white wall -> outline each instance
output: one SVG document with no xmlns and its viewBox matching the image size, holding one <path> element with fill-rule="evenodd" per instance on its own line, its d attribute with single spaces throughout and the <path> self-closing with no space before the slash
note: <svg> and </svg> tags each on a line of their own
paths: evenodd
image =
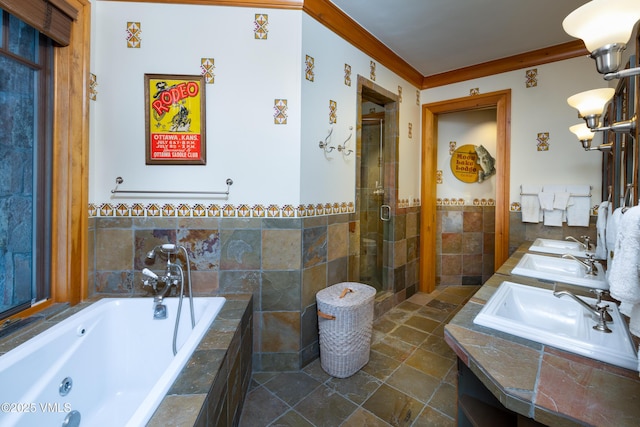
<svg viewBox="0 0 640 427">
<path fill-rule="evenodd" d="M 580 123 L 577 112 L 565 102 L 568 97 L 581 91 L 608 86 L 596 72 L 593 61 L 586 56 L 533 67 L 537 69 L 537 87 L 526 88 L 526 69 L 519 70 L 430 89 L 423 90 L 423 102 L 428 103 L 469 96 L 470 90 L 477 87 L 482 94 L 511 88 L 511 130 L 510 203 L 520 202 L 520 184 L 588 184 L 592 186 L 592 207 L 601 201 L 601 170 L 602 156 L 600 152 L 585 152 L 576 138 L 568 129 L 571 125 Z M 537 134 L 549 132 L 549 151 L 537 151 Z M 595 136 L 594 145 L 601 143 L 601 136 Z"/>
<path fill-rule="evenodd" d="M 91 105 L 90 201 L 95 204 L 144 202 L 226 204 L 255 206 L 342 203 L 355 201 L 355 153 L 345 158 L 336 151 L 325 157 L 317 142 L 326 137 L 329 129 L 329 100 L 336 100 L 338 118 L 331 141 L 332 145 L 342 144 L 349 135 L 349 125 L 354 127 L 349 147 L 355 150 L 357 74 L 369 77 L 370 58 L 302 12 L 292 10 L 118 2 L 92 0 L 93 25 L 91 72 L 98 77 L 97 98 Z M 215 83 L 206 87 L 207 166 L 145 165 L 144 73 L 199 75 L 202 57 L 212 57 L 215 61 Z M 400 198 L 419 194 L 420 168 L 420 108 L 415 101 L 417 89 L 377 63 L 376 83 L 395 94 L 402 85 L 405 99 L 400 108 Z M 125 179 L 120 189 L 225 191 L 225 179 L 233 178 L 229 199 L 147 195 L 113 198 L 110 192 L 118 175 Z M 125 34 L 127 21 L 141 22 L 142 48 L 127 48 Z M 268 14 L 268 36 L 266 40 L 255 40 L 253 31 L 256 12 Z M 274 99 L 287 99 L 287 125 L 274 125 Z M 315 58 L 315 82 L 305 81 L 305 58 L 307 54 Z M 352 65 L 352 85 L 344 85 L 344 63 Z M 413 127 L 413 137 L 409 139 L 407 133 L 409 121 Z"/>
<path fill-rule="evenodd" d="M 282 10 L 259 10 L 245 8 L 94 1 L 95 28 L 92 43 L 93 71 L 99 81 L 97 101 L 92 103 L 94 137 L 91 143 L 90 200 L 95 203 L 112 202 L 109 191 L 113 186 L 116 175 L 125 179 L 122 189 L 158 190 L 163 189 L 212 191 L 224 190 L 226 177 L 234 180 L 227 203 L 278 204 L 297 204 L 299 196 L 300 154 L 300 52 L 301 12 Z M 203 56 L 215 59 L 215 83 L 206 86 L 206 114 L 207 166 L 145 165 L 144 73 L 200 75 L 200 60 Z M 142 38 L 141 48 L 127 48 L 125 38 L 126 24 L 129 20 L 141 22 Z M 269 20 L 267 40 L 255 40 L 253 30 L 255 13 L 268 13 Z M 274 99 L 287 99 L 289 107 L 287 125 L 274 125 Z"/>
<path fill-rule="evenodd" d="M 314 82 L 304 78 L 304 63 L 302 70 L 302 99 L 303 105 L 301 199 L 303 203 L 318 203 L 338 197 L 338 201 L 355 202 L 355 163 L 357 107 L 357 88 L 358 74 L 370 80 L 372 59 L 324 27 L 314 19 L 303 14 L 303 42 L 302 61 L 308 55 L 314 58 L 315 68 Z M 388 70 L 381 63 L 376 63 L 374 83 L 390 92 L 398 94 L 398 87 L 402 87 L 403 96 L 400 104 L 399 135 L 399 199 L 409 198 L 412 194 L 419 198 L 421 137 L 420 108 L 416 101 L 417 88 Z M 329 129 L 329 100 L 337 101 L 337 119 L 329 143 L 335 146 L 342 145 L 353 131 L 352 137 L 346 145 L 355 152 L 345 157 L 336 150 L 326 155 L 318 147 L 318 142 L 327 136 Z M 351 65 L 351 86 L 345 84 L 345 64 Z M 408 124 L 412 123 L 412 138 L 408 137 Z"/>
<path fill-rule="evenodd" d="M 450 162 L 452 157 L 449 152 L 449 141 L 456 141 L 456 149 L 465 145 L 484 146 L 495 160 L 496 157 L 496 143 L 497 135 L 496 112 L 494 108 L 475 111 L 467 111 L 443 114 L 438 116 L 437 124 L 438 128 L 438 147 L 437 152 L 438 170 L 442 171 L 443 183 L 436 186 L 437 198 L 444 199 L 464 199 L 466 205 L 473 204 L 474 199 L 495 199 L 496 183 L 495 175 L 489 177 L 482 182 L 467 183 L 460 180 L 452 173 Z"/>
</svg>

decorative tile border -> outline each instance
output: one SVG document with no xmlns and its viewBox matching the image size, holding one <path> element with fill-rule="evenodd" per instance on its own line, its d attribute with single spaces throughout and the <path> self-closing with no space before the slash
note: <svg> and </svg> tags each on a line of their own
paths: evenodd
<svg viewBox="0 0 640 427">
<path fill-rule="evenodd" d="M 184 218 L 188 217 L 195 218 L 297 218 L 349 213 L 355 213 L 355 204 L 351 202 L 299 205 L 287 205 L 281 206 L 273 204 L 266 206 L 261 204 L 252 206 L 245 204 L 236 205 L 228 204 L 219 205 L 215 204 L 207 205 L 197 203 L 192 205 L 181 203 L 176 205 L 152 203 L 145 205 L 137 201 L 129 205 L 125 203 L 105 203 L 101 204 L 89 203 L 88 208 L 89 217 L 163 217 Z M 398 200 L 397 207 L 403 208 L 420 206 L 420 198 Z"/>
<path fill-rule="evenodd" d="M 491 198 L 487 199 L 483 198 L 481 199 L 475 198 L 472 202 L 468 203 L 462 198 L 455 198 L 436 198 L 436 206 L 495 206 L 495 200 Z"/>
<path fill-rule="evenodd" d="M 521 204 L 518 202 L 514 202 L 510 204 L 509 208 L 510 212 L 521 212 Z M 594 206 L 590 208 L 590 216 L 598 216 L 599 205 L 594 205 Z"/>
</svg>

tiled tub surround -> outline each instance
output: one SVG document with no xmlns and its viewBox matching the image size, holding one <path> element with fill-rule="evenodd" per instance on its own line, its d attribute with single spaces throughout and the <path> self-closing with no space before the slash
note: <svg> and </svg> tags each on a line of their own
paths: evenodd
<svg viewBox="0 0 640 427">
<path fill-rule="evenodd" d="M 252 365 L 252 295 L 225 295 L 227 301 L 187 362 L 185 366 L 163 399 L 147 426 L 209 426 L 213 425 L 226 426 L 237 425 L 241 414 L 243 402 L 251 379 Z M 58 306 L 50 310 L 39 320 L 0 339 L 0 355 L 19 345 L 57 323 L 88 306 L 94 300 L 81 303 L 73 307 Z"/>
<path fill-rule="evenodd" d="M 542 424 L 552 426 L 584 426 L 613 427 L 636 426 L 640 417 L 640 407 L 636 404 L 640 396 L 640 380 L 638 372 L 621 368 L 487 328 L 474 324 L 473 320 L 501 283 L 505 280 L 548 289 L 554 285 L 536 280 L 509 274 L 511 269 L 532 242 L 525 242 L 499 270 L 482 287 L 449 323 L 445 328 L 445 339 L 457 354 L 460 360 L 499 402 L 503 406 L 522 417 L 531 418 Z M 573 292 L 589 296 L 588 291 L 572 288 Z"/>
<path fill-rule="evenodd" d="M 315 296 L 318 291 L 333 284 L 345 281 L 358 281 L 359 250 L 358 213 L 295 218 L 191 218 L 169 217 L 90 217 L 90 261 L 90 295 L 147 296 L 149 291 L 143 288 L 140 272 L 145 266 L 157 272 L 165 266 L 160 262 L 149 266 L 144 261 L 146 252 L 161 243 L 176 242 L 186 247 L 190 254 L 194 294 L 201 296 L 222 294 L 249 293 L 254 297 L 253 369 L 257 371 L 283 371 L 299 369 L 319 356 L 317 314 Z M 389 240 L 384 242 L 386 292 L 379 293 L 376 300 L 376 315 L 382 314 L 415 293 L 418 285 L 419 207 L 397 209 L 387 224 Z"/>
</svg>

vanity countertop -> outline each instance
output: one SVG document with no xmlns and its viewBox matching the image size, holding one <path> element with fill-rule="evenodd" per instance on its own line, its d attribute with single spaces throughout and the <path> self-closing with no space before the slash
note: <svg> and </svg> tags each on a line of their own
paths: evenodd
<svg viewBox="0 0 640 427">
<path fill-rule="evenodd" d="M 637 371 L 629 370 L 570 353 L 545 345 L 474 324 L 473 320 L 501 283 L 509 281 L 552 290 L 554 283 L 511 274 L 512 269 L 528 248 L 531 242 L 526 242 L 497 271 L 445 327 L 445 339 L 461 360 L 504 406 L 510 410 L 549 426 L 582 426 L 586 425 L 618 427 L 637 426 L 640 421 L 640 379 Z M 579 295 L 590 295 L 585 290 L 568 285 L 558 284 L 558 289 L 567 289 Z"/>
</svg>

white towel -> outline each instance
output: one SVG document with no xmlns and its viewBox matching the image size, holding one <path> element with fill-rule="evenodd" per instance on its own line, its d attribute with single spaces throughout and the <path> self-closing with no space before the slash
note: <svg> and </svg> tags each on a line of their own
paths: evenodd
<svg viewBox="0 0 640 427">
<path fill-rule="evenodd" d="M 602 260 L 607 259 L 606 229 L 607 218 L 609 211 L 609 201 L 604 201 L 600 203 L 598 210 L 598 215 L 596 223 L 597 235 L 596 248 L 595 253 L 595 257 Z"/>
<path fill-rule="evenodd" d="M 542 185 L 527 185 L 523 184 L 521 187 L 521 202 L 522 222 L 535 223 L 539 223 L 543 218 L 538 195 L 542 189 Z"/>
<path fill-rule="evenodd" d="M 555 209 L 566 210 L 568 205 L 571 194 L 570 192 L 556 192 L 555 194 L 554 192 L 553 207 Z"/>
<path fill-rule="evenodd" d="M 611 214 L 611 205 L 609 205 L 609 214 L 607 220 L 605 238 L 606 238 L 607 254 L 607 264 L 609 267 L 611 266 L 616 244 L 619 225 L 620 219 L 622 215 L 622 208 L 617 208 Z M 609 273 L 609 270 L 607 270 L 607 278 Z"/>
<path fill-rule="evenodd" d="M 640 320 L 634 314 L 640 314 L 640 310 L 635 309 L 635 305 L 640 304 L 640 207 L 634 207 L 627 210 L 620 219 L 613 258 L 608 270 L 608 279 L 611 296 L 621 302 L 620 311 L 632 318 L 629 324 L 640 325 Z M 638 326 L 634 327 L 636 333 L 640 333 Z"/>
<path fill-rule="evenodd" d="M 538 195 L 539 200 L 541 208 L 547 211 L 551 211 L 555 208 L 553 206 L 554 202 L 554 198 L 555 194 L 552 192 L 540 192 Z"/>
<path fill-rule="evenodd" d="M 544 225 L 549 226 L 562 226 L 562 224 L 565 219 L 565 210 L 559 209 L 554 209 L 554 204 L 555 194 L 558 193 L 564 192 L 565 188 L 564 186 L 554 185 L 545 185 L 542 192 L 539 194 L 540 204 L 543 209 L 544 219 Z"/>
<path fill-rule="evenodd" d="M 591 200 L 590 191 L 591 189 L 589 185 L 570 185 L 565 188 L 572 195 L 569 200 L 566 209 L 566 218 L 568 226 L 577 226 L 588 227 L 590 220 Z"/>
</svg>

